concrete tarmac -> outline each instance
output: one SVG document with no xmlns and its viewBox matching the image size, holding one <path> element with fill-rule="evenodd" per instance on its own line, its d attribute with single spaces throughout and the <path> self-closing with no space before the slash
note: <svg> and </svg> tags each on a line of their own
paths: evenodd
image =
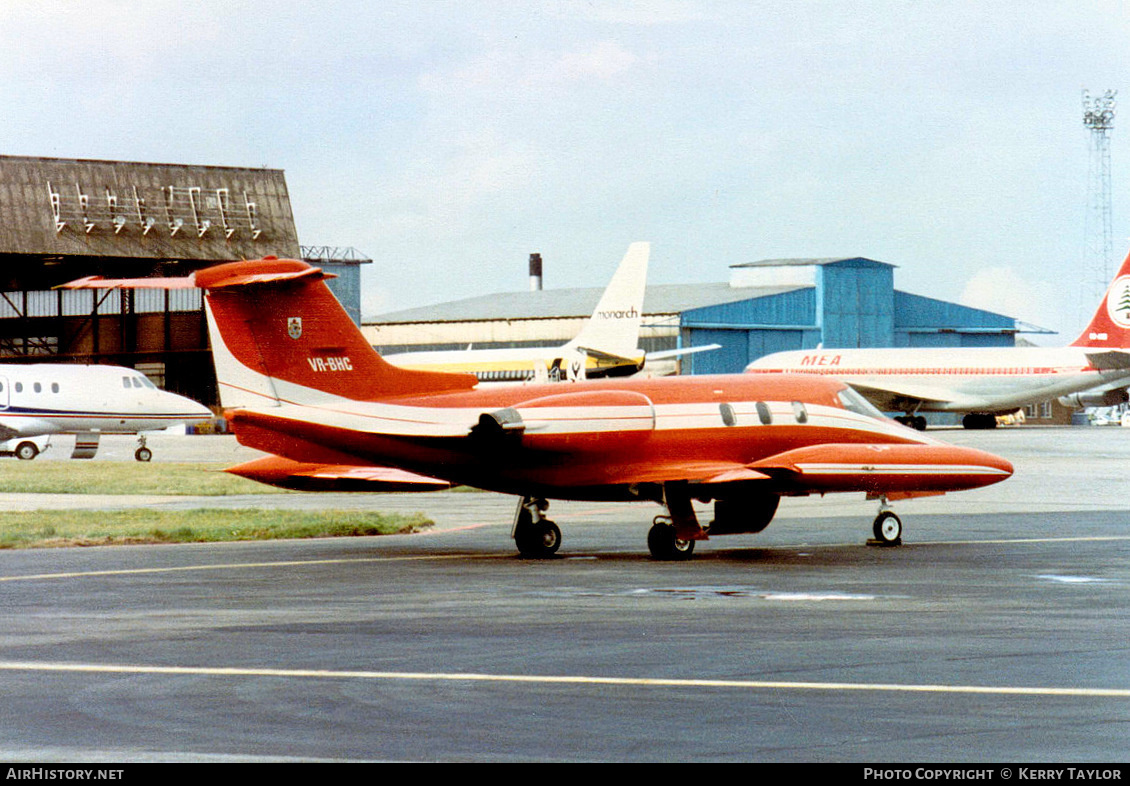
<svg viewBox="0 0 1130 786">
<path fill-rule="evenodd" d="M 517 557 L 508 534 L 515 500 L 487 493 L 278 495 L 97 500 L 98 507 L 227 504 L 271 508 L 292 505 L 420 510 L 437 521 L 435 530 L 411 536 L 206 545 L 82 548 L 0 552 L 0 707 L 0 758 L 12 761 L 696 761 L 1073 763 L 1123 761 L 1130 746 L 1130 478 L 1130 430 L 1113 427 L 933 431 L 942 440 L 985 448 L 1015 462 L 1016 476 L 986 489 L 896 504 L 905 526 L 903 547 L 877 548 L 866 544 L 876 504 L 854 496 L 786 500 L 775 522 L 762 534 L 711 539 L 686 564 L 650 561 L 644 539 L 656 505 L 552 502 L 550 513 L 564 531 L 560 558 L 535 562 Z M 155 462 L 250 458 L 227 437 L 152 437 Z M 132 439 L 119 452 L 107 437 L 102 460 L 132 460 Z M 48 504 L 0 494 L 5 506 Z"/>
</svg>

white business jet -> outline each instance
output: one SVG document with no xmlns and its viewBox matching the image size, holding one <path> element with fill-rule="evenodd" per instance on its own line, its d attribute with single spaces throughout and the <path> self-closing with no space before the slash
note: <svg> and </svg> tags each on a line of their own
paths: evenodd
<svg viewBox="0 0 1130 786">
<path fill-rule="evenodd" d="M 1 364 L 0 369 L 0 440 L 15 444 L 12 452 L 20 459 L 33 460 L 41 448 L 30 438 L 48 435 L 75 434 L 77 441 L 71 458 L 94 458 L 101 434 L 139 434 L 139 443 L 134 458 L 147 462 L 152 456 L 142 432 L 160 430 L 174 425 L 204 422 L 214 417 L 209 409 L 190 399 L 158 389 L 148 378 L 134 369 L 104 365 L 54 364 Z"/>
</svg>

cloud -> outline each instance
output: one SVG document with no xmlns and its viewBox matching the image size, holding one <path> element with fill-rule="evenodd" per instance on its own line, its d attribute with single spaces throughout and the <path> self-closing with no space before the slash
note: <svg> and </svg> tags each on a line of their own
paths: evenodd
<svg viewBox="0 0 1130 786">
<path fill-rule="evenodd" d="M 645 60 L 614 41 L 601 40 L 582 47 L 550 54 L 540 50 L 531 51 L 520 48 L 508 49 L 493 48 L 469 63 L 453 69 L 429 71 L 420 77 L 420 86 L 425 92 L 438 97 L 450 98 L 486 93 L 501 97 L 512 97 L 519 93 L 524 99 L 534 95 L 551 96 L 556 92 L 579 84 L 610 81 L 631 70 Z"/>
<path fill-rule="evenodd" d="M 1051 314 L 1062 313 L 1059 304 L 1062 295 L 1051 284 L 1036 281 L 1022 275 L 1012 267 L 1000 266 L 981 269 L 970 278 L 959 298 L 959 302 L 963 305 L 1013 317 L 1037 326 L 1057 329 L 1059 324 L 1049 324 Z"/>
</svg>

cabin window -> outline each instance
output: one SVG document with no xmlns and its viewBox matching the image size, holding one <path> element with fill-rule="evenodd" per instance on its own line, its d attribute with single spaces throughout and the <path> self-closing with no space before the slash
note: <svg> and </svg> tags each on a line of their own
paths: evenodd
<svg viewBox="0 0 1130 786">
<path fill-rule="evenodd" d="M 36 381 L 33 385 L 34 392 L 39 394 L 42 390 L 42 388 L 41 383 L 37 382 Z"/>
<path fill-rule="evenodd" d="M 60 389 L 58 383 L 52 383 L 51 388 L 53 393 L 58 393 Z"/>
<path fill-rule="evenodd" d="M 728 403 L 722 403 L 719 408 L 723 423 L 727 426 L 735 426 L 737 422 L 736 414 L 732 405 Z"/>
<path fill-rule="evenodd" d="M 802 424 L 806 423 L 808 419 L 807 411 L 803 402 L 797 401 L 792 401 L 792 407 L 796 421 L 796 422 Z"/>
<path fill-rule="evenodd" d="M 772 415 L 768 405 L 764 402 L 758 401 L 760 402 L 756 402 L 756 408 L 760 421 L 764 425 L 770 425 L 772 422 Z"/>
<path fill-rule="evenodd" d="M 23 388 L 22 382 L 18 382 L 16 383 L 15 384 L 15 391 L 18 392 L 22 392 Z"/>
</svg>

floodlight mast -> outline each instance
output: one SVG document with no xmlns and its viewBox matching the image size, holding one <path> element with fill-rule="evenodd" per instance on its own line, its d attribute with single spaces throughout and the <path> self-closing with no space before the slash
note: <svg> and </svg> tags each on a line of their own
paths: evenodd
<svg viewBox="0 0 1130 786">
<path fill-rule="evenodd" d="M 1089 91 L 1083 90 L 1083 123 L 1090 133 L 1087 209 L 1085 220 L 1085 253 L 1083 285 L 1081 295 L 1081 307 L 1085 311 L 1104 294 L 1113 274 L 1112 202 L 1110 134 L 1114 126 L 1117 90 L 1108 90 L 1098 96 L 1092 96 Z"/>
</svg>

